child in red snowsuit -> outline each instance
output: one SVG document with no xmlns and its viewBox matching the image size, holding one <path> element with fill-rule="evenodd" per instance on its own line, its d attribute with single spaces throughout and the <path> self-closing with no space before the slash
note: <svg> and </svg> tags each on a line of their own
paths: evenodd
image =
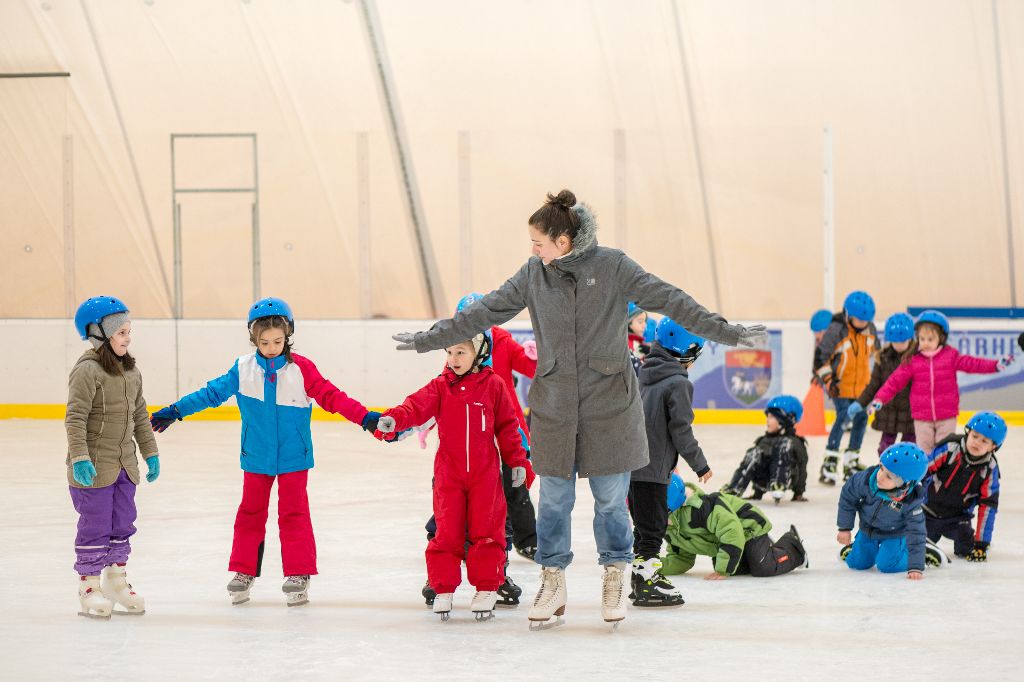
<svg viewBox="0 0 1024 682">
<path fill-rule="evenodd" d="M 382 416 L 378 437 L 387 438 L 381 431 L 398 432 L 435 419 L 440 441 L 434 464 L 433 507 L 438 530 L 426 549 L 428 581 L 437 594 L 433 610 L 447 620 L 454 591 L 461 582 L 461 563 L 465 558 L 468 580 L 477 589 L 471 610 L 482 615 L 491 613 L 497 598 L 497 590 L 504 580 L 506 504 L 501 481 L 501 462 L 512 468 L 513 486 L 518 487 L 526 483 L 530 470 L 520 435 L 517 413 L 505 384 L 490 367 L 483 367 L 490 350 L 485 336 L 480 334 L 472 340 L 447 348 L 448 364 L 442 374 Z"/>
</svg>

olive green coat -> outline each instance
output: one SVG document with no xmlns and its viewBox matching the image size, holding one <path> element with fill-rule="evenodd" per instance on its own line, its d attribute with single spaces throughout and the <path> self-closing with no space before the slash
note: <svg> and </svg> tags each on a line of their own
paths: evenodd
<svg viewBox="0 0 1024 682">
<path fill-rule="evenodd" d="M 137 367 L 115 376 L 107 374 L 100 365 L 95 351 L 90 349 L 83 353 L 70 373 L 65 425 L 68 439 L 67 476 L 69 485 L 78 488 L 88 487 L 97 488 L 109 486 L 115 482 L 121 469 L 125 470 L 132 482 L 138 484 L 140 477 L 136 452 L 136 441 L 143 456 L 147 458 L 158 453 L 158 449 L 150 423 L 142 388 L 142 377 Z M 73 479 L 72 463 L 90 459 L 97 470 L 92 486 L 82 486 Z"/>
</svg>

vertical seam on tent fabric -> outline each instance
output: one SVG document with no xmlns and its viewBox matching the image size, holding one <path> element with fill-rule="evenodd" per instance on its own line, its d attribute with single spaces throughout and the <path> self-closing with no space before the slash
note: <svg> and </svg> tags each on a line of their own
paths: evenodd
<svg viewBox="0 0 1024 682">
<path fill-rule="evenodd" d="M 145 217 L 165 293 L 167 305 L 169 309 L 173 306 L 173 300 L 158 241 L 157 241 L 151 213 L 147 202 L 133 148 L 127 132 L 120 106 L 110 77 L 105 57 L 99 43 L 86 0 L 80 0 L 82 10 L 87 28 L 103 74 L 104 79 L 114 110 L 123 141 L 125 145 L 134 180 Z"/>
</svg>

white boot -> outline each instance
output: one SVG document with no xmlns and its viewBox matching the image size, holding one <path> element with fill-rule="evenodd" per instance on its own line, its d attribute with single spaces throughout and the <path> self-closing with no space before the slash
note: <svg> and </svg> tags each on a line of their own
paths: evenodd
<svg viewBox="0 0 1024 682">
<path fill-rule="evenodd" d="M 498 598 L 498 591 L 478 591 L 474 595 L 471 605 L 471 609 L 475 615 L 477 621 L 482 621 L 491 619 L 494 615 L 494 608 Z"/>
<path fill-rule="evenodd" d="M 564 613 L 567 601 L 567 594 L 564 569 L 553 567 L 543 567 L 541 573 L 541 584 L 527 618 L 531 621 L 530 630 L 544 629 L 560 625 L 564 622 L 561 617 Z M 552 618 L 556 618 L 553 622 L 549 622 Z"/>
<path fill-rule="evenodd" d="M 90 618 L 105 619 L 110 619 L 113 603 L 103 595 L 99 576 L 80 576 L 78 583 L 78 594 L 80 602 L 80 610 L 78 615 Z"/>
<path fill-rule="evenodd" d="M 125 566 L 114 564 L 103 569 L 101 591 L 106 598 L 122 606 L 125 610 L 117 610 L 113 613 L 120 615 L 143 615 L 145 611 L 145 599 L 136 593 L 127 581 Z"/>
<path fill-rule="evenodd" d="M 453 601 L 454 593 L 440 593 L 435 596 L 433 604 L 433 613 L 440 615 L 443 623 L 449 619 Z"/>
<path fill-rule="evenodd" d="M 624 588 L 624 576 L 626 565 L 623 561 L 605 566 L 602 588 L 602 617 L 607 622 L 616 623 L 625 619 L 626 615 L 626 596 Z"/>
</svg>

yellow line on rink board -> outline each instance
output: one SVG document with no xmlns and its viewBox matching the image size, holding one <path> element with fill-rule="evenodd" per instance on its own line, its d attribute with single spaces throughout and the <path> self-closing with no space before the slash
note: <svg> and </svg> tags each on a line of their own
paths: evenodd
<svg viewBox="0 0 1024 682">
<path fill-rule="evenodd" d="M 695 409 L 695 424 L 740 425 L 764 425 L 764 413 L 758 409 L 701 409 Z M 40 419 L 63 420 L 65 416 L 65 404 L 0 404 L 0 419 Z M 222 406 L 205 410 L 186 418 L 191 421 L 238 421 L 240 417 L 238 408 L 233 406 Z M 997 411 L 1011 426 L 1024 426 L 1024 411 Z M 312 419 L 316 421 L 347 421 L 342 416 L 326 412 L 318 407 L 313 407 Z M 962 411 L 957 421 L 962 425 L 975 413 Z M 836 416 L 833 410 L 826 410 L 826 423 L 831 424 Z M 163 406 L 149 405 L 150 413 Z M 369 409 L 378 409 L 384 411 L 385 407 Z"/>
</svg>

